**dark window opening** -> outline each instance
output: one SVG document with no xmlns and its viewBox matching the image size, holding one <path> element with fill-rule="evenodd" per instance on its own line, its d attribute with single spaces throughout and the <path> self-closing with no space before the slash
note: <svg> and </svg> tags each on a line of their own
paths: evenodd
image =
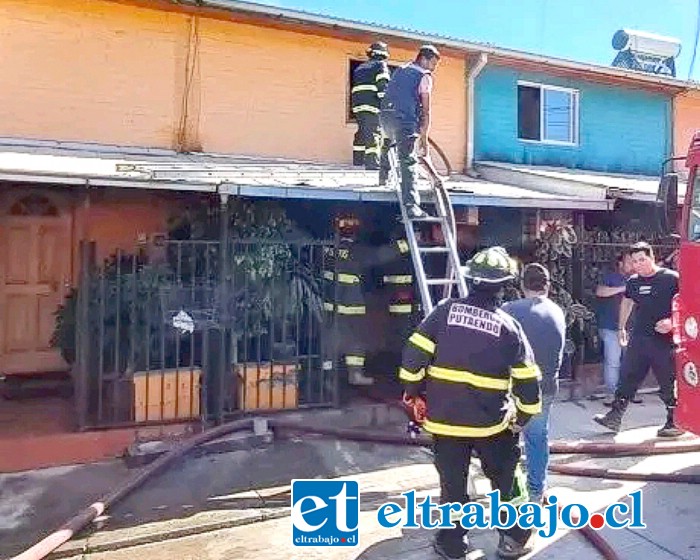
<svg viewBox="0 0 700 560">
<path fill-rule="evenodd" d="M 571 89 L 552 86 L 540 85 L 518 84 L 518 138 L 524 140 L 564 144 L 576 144 L 578 140 L 578 91 Z"/>
<path fill-rule="evenodd" d="M 541 88 L 519 85 L 518 88 L 518 136 L 520 139 L 533 140 L 541 140 L 540 134 L 541 126 L 540 118 L 541 110 Z"/>
</svg>

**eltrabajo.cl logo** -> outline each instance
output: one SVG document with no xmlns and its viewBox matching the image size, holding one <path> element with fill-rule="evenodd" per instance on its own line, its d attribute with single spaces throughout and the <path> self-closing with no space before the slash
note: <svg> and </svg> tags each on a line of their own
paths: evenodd
<svg viewBox="0 0 700 560">
<path fill-rule="evenodd" d="M 359 545 L 359 528 L 360 494 L 358 481 L 340 479 L 328 480 L 296 479 L 291 482 L 291 519 L 293 527 L 292 536 L 294 546 L 341 546 L 354 547 Z"/>
</svg>

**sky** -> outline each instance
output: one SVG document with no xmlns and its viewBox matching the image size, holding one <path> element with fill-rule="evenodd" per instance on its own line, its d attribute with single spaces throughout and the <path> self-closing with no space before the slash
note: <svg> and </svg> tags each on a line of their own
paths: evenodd
<svg viewBox="0 0 700 560">
<path fill-rule="evenodd" d="M 695 43 L 700 0 L 421 0 L 257 0 L 262 3 L 350 19 L 410 28 L 418 31 L 447 35 L 467 40 L 491 43 L 497 46 L 595 64 L 610 65 L 618 52 L 612 48 L 612 37 L 618 29 L 635 29 L 675 38 L 681 41 L 681 52 L 676 61 L 678 79 L 700 80 L 700 47 L 691 75 L 689 75 Z"/>
</svg>

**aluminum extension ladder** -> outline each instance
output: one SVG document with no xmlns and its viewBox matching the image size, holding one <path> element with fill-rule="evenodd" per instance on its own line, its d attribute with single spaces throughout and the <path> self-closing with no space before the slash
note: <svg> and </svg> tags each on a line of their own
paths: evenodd
<svg viewBox="0 0 700 560">
<path fill-rule="evenodd" d="M 468 291 L 465 280 L 460 271 L 460 264 L 456 241 L 456 226 L 453 208 L 448 193 L 428 156 L 421 158 L 420 162 L 428 174 L 437 215 L 420 218 L 409 218 L 402 200 L 398 159 L 396 147 L 392 146 L 388 152 L 390 166 L 389 181 L 394 183 L 398 198 L 411 256 L 421 299 L 423 316 L 428 316 L 441 300 L 455 296 L 454 289 L 456 285 L 458 297 L 467 297 Z M 425 223 L 434 223 L 440 226 L 445 245 L 433 246 L 420 245 L 416 233 L 416 226 Z M 442 254 L 446 256 L 445 274 L 441 277 L 428 277 L 424 260 L 425 255 Z M 434 288 L 442 286 L 442 293 Z"/>
</svg>

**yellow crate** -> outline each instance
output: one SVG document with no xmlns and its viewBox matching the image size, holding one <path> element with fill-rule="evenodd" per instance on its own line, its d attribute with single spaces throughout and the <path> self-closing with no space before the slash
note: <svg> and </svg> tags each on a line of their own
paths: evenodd
<svg viewBox="0 0 700 560">
<path fill-rule="evenodd" d="M 145 372 L 136 372 L 133 377 L 134 399 L 134 413 L 136 422 L 173 420 L 178 419 L 186 420 L 196 418 L 200 415 L 200 395 L 201 369 L 168 369 Z M 163 407 L 161 411 L 161 396 L 162 394 Z"/>
<path fill-rule="evenodd" d="M 240 410 L 268 410 L 291 409 L 298 407 L 298 396 L 297 371 L 296 364 L 275 363 L 273 367 L 271 363 L 245 363 L 235 365 L 235 379 L 237 380 L 238 406 Z"/>
</svg>

